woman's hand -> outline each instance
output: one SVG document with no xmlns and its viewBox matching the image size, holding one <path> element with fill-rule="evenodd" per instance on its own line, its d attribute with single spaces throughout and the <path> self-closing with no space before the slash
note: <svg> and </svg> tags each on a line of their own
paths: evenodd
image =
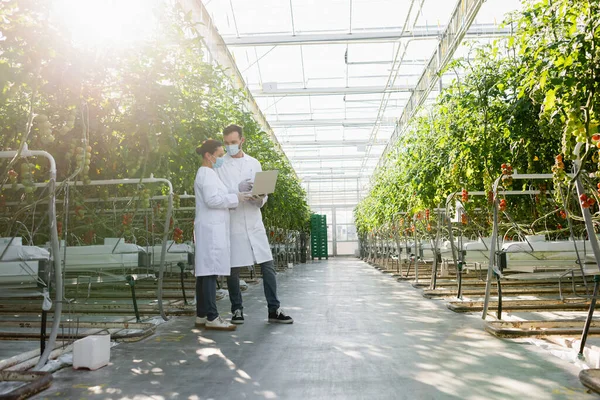
<svg viewBox="0 0 600 400">
<path fill-rule="evenodd" d="M 237 193 L 237 195 L 239 203 L 241 203 L 249 200 L 250 198 L 248 194 L 246 193 Z"/>
</svg>

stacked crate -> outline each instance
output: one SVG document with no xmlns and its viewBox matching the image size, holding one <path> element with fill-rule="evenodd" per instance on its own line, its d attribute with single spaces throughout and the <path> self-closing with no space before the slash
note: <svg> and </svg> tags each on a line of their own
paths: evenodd
<svg viewBox="0 0 600 400">
<path fill-rule="evenodd" d="M 321 215 L 313 214 L 311 217 L 311 253 L 313 261 L 316 258 L 322 259 L 323 258 L 328 259 L 327 227 L 326 215 Z"/>
</svg>

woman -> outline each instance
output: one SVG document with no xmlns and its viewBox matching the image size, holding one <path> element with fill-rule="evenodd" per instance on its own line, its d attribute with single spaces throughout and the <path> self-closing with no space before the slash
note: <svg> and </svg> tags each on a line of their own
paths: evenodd
<svg viewBox="0 0 600 400">
<path fill-rule="evenodd" d="M 240 201 L 245 201 L 242 194 L 230 194 L 213 169 L 221 167 L 223 160 L 224 150 L 221 142 L 214 140 L 206 140 L 196 151 L 202 158 L 202 165 L 199 169 L 195 179 L 194 188 L 196 203 L 196 214 L 194 223 L 195 245 L 195 264 L 197 311 L 196 326 L 204 326 L 208 329 L 234 331 L 236 326 L 224 320 L 219 316 L 216 305 L 216 291 L 217 275 L 230 276 L 230 220 L 229 209 L 237 207 Z"/>
</svg>

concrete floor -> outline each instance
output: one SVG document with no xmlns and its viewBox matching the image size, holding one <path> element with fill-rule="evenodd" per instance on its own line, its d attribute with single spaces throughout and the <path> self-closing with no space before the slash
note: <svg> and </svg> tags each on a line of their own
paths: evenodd
<svg viewBox="0 0 600 400">
<path fill-rule="evenodd" d="M 299 266 L 278 276 L 280 297 L 285 308 L 296 320 L 295 324 L 286 326 L 266 324 L 266 306 L 261 286 L 252 286 L 244 295 L 246 323 L 233 333 L 199 331 L 193 328 L 193 320 L 189 317 L 177 318 L 162 326 L 156 335 L 144 342 L 120 345 L 112 350 L 112 364 L 95 372 L 66 369 L 56 373 L 52 388 L 37 398 L 60 399 L 292 399 L 544 399 L 598 399 L 595 395 L 588 394 L 578 380 L 576 367 L 535 346 L 496 339 L 483 331 L 480 316 L 456 314 L 446 309 L 444 302 L 425 299 L 407 283 L 400 283 L 356 259 L 338 259 Z M 229 302 L 227 298 L 218 303 L 224 315 L 228 312 Z"/>
</svg>

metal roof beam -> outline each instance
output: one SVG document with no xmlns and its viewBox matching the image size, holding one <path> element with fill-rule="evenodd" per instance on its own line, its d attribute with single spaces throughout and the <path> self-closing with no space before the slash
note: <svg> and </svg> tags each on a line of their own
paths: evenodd
<svg viewBox="0 0 600 400">
<path fill-rule="evenodd" d="M 232 86 L 247 93 L 243 100 L 246 107 L 253 115 L 255 120 L 262 129 L 269 134 L 275 146 L 285 159 L 287 159 L 286 155 L 283 151 L 273 131 L 252 95 L 247 89 L 246 83 L 232 55 L 229 51 L 223 38 L 218 32 L 209 14 L 201 0 L 178 0 L 183 10 L 189 14 L 210 55 L 214 61 L 228 71 L 228 75 L 231 79 Z"/>
<path fill-rule="evenodd" d="M 307 120 L 313 119 L 317 120 L 320 118 L 313 118 L 310 114 L 323 114 L 326 116 L 332 113 L 344 112 L 344 108 L 319 108 L 317 112 L 299 112 L 277 113 L 267 113 L 266 116 L 281 117 L 291 117 L 289 116 L 297 117 L 308 116 Z M 379 106 L 369 105 L 365 105 L 361 106 L 347 106 L 347 110 L 377 110 Z M 400 106 L 396 106 L 392 107 L 388 106 L 387 110 L 401 111 L 404 108 Z M 367 101 L 362 101 L 359 103 L 368 104 L 373 104 L 374 100 Z M 407 99 L 397 100 L 399 101 L 406 101 Z M 373 116 L 373 120 L 375 120 L 375 116 Z"/>
<path fill-rule="evenodd" d="M 393 60 L 388 60 L 386 61 L 369 61 L 351 62 L 347 62 L 347 65 L 351 65 L 349 66 L 356 65 L 389 65 L 393 63 Z M 402 63 L 404 65 L 420 65 L 425 64 L 430 60 L 426 59 L 412 59 L 408 60 L 403 60 Z"/>
<path fill-rule="evenodd" d="M 330 44 L 340 44 L 378 42 L 391 42 L 403 39 L 436 39 L 445 33 L 445 27 L 419 26 L 404 32 L 401 29 L 382 32 L 361 32 L 356 30 L 351 33 L 325 33 L 290 35 L 277 34 L 273 35 L 265 35 L 257 34 L 238 37 L 234 35 L 227 35 L 223 37 L 227 46 L 270 46 L 293 45 Z M 468 34 L 469 36 L 486 37 L 502 36 L 510 33 L 510 29 L 502 28 L 497 25 L 491 24 L 473 25 Z"/>
<path fill-rule="evenodd" d="M 312 181 L 316 182 L 320 182 L 328 180 L 338 180 L 336 181 L 345 180 L 354 181 L 362 179 L 364 179 L 364 177 L 360 177 L 359 175 L 343 176 L 334 176 L 316 175 L 318 176 L 312 175 L 308 175 L 306 176 L 302 176 L 301 179 L 302 180 L 307 183 Z"/>
<path fill-rule="evenodd" d="M 298 173 L 301 178 L 307 176 L 334 177 L 345 177 L 345 175 L 337 173 L 333 173 L 326 170 L 325 171 L 315 170 L 299 170 Z M 344 168 L 344 172 L 351 172 L 356 173 L 361 172 L 357 169 L 352 169 Z M 368 178 L 363 177 L 363 178 L 368 179 Z M 351 175 L 354 176 L 356 175 Z"/>
<path fill-rule="evenodd" d="M 355 160 L 359 161 L 363 159 L 366 155 L 359 154 L 357 155 L 334 155 L 312 156 L 295 156 L 291 155 L 290 158 L 293 162 L 303 161 L 318 160 L 326 161 L 339 160 Z M 373 154 L 368 156 L 371 158 L 377 158 L 380 156 L 376 154 Z"/>
<path fill-rule="evenodd" d="M 428 63 L 397 123 L 394 132 L 379 161 L 379 167 L 385 163 L 387 153 L 392 149 L 401 133 L 407 128 L 410 121 L 427 98 L 433 87 L 439 78 L 439 71 L 443 70 L 451 59 L 456 49 L 463 39 L 468 31 L 473 29 L 477 29 L 477 25 L 471 26 L 482 5 L 484 0 L 459 0 L 445 29 L 438 46 Z M 512 27 L 506 27 L 507 34 L 511 33 Z M 367 167 L 364 163 L 362 167 Z"/>
<path fill-rule="evenodd" d="M 340 208 L 348 208 L 355 207 L 358 203 L 354 201 L 351 203 L 346 203 L 340 204 L 341 203 L 332 204 L 323 203 L 325 204 L 316 203 L 318 204 L 311 203 L 309 200 L 309 207 L 310 205 L 313 209 L 317 209 Z"/>
<path fill-rule="evenodd" d="M 309 173 L 326 173 L 330 174 L 335 171 L 347 172 L 352 171 L 359 171 L 360 166 L 333 167 L 321 166 L 316 166 L 306 166 L 303 168 L 298 168 L 297 171 L 304 174 Z"/>
<path fill-rule="evenodd" d="M 365 119 L 313 119 L 289 120 L 271 121 L 270 124 L 273 127 L 319 127 L 332 126 L 336 127 L 338 126 L 347 127 L 368 126 L 372 126 L 375 122 L 375 118 L 371 119 Z M 382 126 L 394 126 L 396 120 L 392 118 L 387 118 L 382 121 Z"/>
<path fill-rule="evenodd" d="M 375 94 L 393 92 L 410 92 L 414 89 L 414 85 L 402 85 L 393 87 L 373 86 L 345 87 L 331 87 L 317 88 L 277 89 L 257 91 L 253 92 L 254 97 L 259 97 L 274 96 L 278 97 L 297 96 L 311 96 L 334 95 L 363 94 Z"/>
<path fill-rule="evenodd" d="M 315 189 L 311 187 L 310 196 L 324 196 L 323 193 L 329 194 L 334 193 L 339 199 L 343 193 L 347 197 L 354 198 L 358 196 L 358 191 L 355 187 L 350 191 L 342 189 L 344 188 L 334 189 Z M 329 198 L 332 195 L 328 195 Z M 356 185 L 355 181 L 353 184 Z"/>
<path fill-rule="evenodd" d="M 293 148 L 300 147 L 310 147 L 315 146 L 324 147 L 347 146 L 355 146 L 366 145 L 369 141 L 365 139 L 366 140 L 330 140 L 308 141 L 281 141 L 282 146 L 287 147 Z M 387 140 L 380 139 L 373 145 L 380 145 L 382 146 L 387 144 Z"/>
</svg>

